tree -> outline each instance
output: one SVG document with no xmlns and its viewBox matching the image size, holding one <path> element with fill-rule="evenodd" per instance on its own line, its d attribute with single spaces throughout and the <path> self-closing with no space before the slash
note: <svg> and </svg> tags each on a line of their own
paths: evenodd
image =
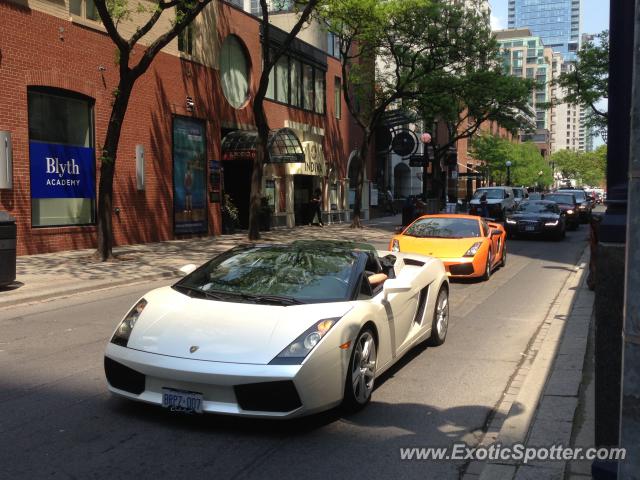
<svg viewBox="0 0 640 480">
<path fill-rule="evenodd" d="M 358 169 L 352 227 L 360 227 L 361 204 L 365 165 L 375 130 L 380 124 L 384 114 L 388 109 L 416 96 L 418 87 L 428 75 L 449 70 L 466 63 L 486 47 L 478 39 L 479 17 L 475 10 L 457 2 L 441 0 L 389 0 L 382 2 L 375 0 L 328 0 L 326 8 L 319 10 L 323 20 L 339 40 L 342 63 L 343 92 L 348 109 L 363 133 L 357 154 Z"/>
<path fill-rule="evenodd" d="M 500 68 L 496 66 L 494 61 L 497 57 L 497 48 L 490 47 L 477 58 L 473 59 L 474 51 L 468 51 L 467 55 L 471 61 L 461 72 L 455 70 L 440 72 L 436 75 L 425 78 L 414 101 L 416 109 L 427 125 L 433 125 L 432 146 L 434 154 L 432 176 L 434 181 L 432 191 L 428 191 L 427 175 L 423 175 L 423 193 L 425 197 L 441 199 L 443 194 L 443 186 L 440 180 L 440 172 L 441 164 L 458 141 L 467 138 L 473 137 L 484 122 L 494 122 L 514 134 L 527 128 L 529 124 L 529 104 L 533 83 L 527 80 L 503 74 Z M 490 30 L 480 28 L 478 41 L 490 46 L 493 41 Z M 444 126 L 445 135 L 437 125 Z M 495 152 L 503 155 L 504 150 Z"/>
<path fill-rule="evenodd" d="M 567 150 L 562 150 L 552 154 L 551 159 L 555 165 L 557 170 L 562 174 L 563 178 L 573 180 L 579 185 L 596 186 L 603 183 L 606 175 L 606 161 L 607 149 L 606 145 L 602 145 L 593 152 L 579 152 Z"/>
<path fill-rule="evenodd" d="M 532 142 L 516 143 L 489 133 L 473 137 L 470 150 L 471 155 L 485 163 L 485 174 L 488 179 L 500 184 L 506 183 L 507 177 L 506 161 L 511 161 L 511 184 L 530 187 L 537 186 L 542 187 L 551 185 L 553 181 L 552 171 L 547 162 L 541 154 L 538 148 Z"/>
<path fill-rule="evenodd" d="M 102 262 L 112 258 L 113 236 L 112 220 L 113 182 L 122 125 L 125 117 L 135 82 L 146 72 L 157 54 L 184 30 L 212 0 L 157 0 L 154 4 L 154 8 L 146 9 L 138 3 L 136 13 L 147 13 L 148 17 L 145 23 L 139 26 L 133 34 L 127 39 L 123 37 L 118 29 L 120 22 L 128 20 L 133 12 L 127 0 L 93 0 L 105 30 L 116 47 L 116 55 L 119 72 L 118 86 L 113 91 L 112 107 L 100 158 L 100 177 L 98 193 L 98 242 L 96 255 Z M 137 57 L 137 62 L 132 59 L 133 48 L 142 49 L 138 44 L 153 28 L 165 12 L 175 12 L 175 17 L 170 28 L 159 35 Z"/>
<path fill-rule="evenodd" d="M 561 74 L 556 83 L 567 92 L 565 96 L 561 101 L 565 103 L 580 105 L 588 110 L 587 122 L 590 126 L 600 129 L 607 129 L 608 112 L 597 105 L 602 100 L 608 98 L 609 46 L 609 31 L 603 31 L 595 37 L 597 41 L 588 41 L 583 44 L 577 55 L 578 59 L 574 68 Z"/>
<path fill-rule="evenodd" d="M 248 236 L 249 240 L 256 240 L 260 238 L 259 227 L 259 217 L 261 205 L 262 187 L 262 180 L 265 164 L 269 158 L 268 143 L 270 129 L 264 108 L 264 101 L 269 83 L 269 74 L 277 62 L 288 49 L 304 25 L 311 17 L 320 0 L 296 0 L 293 4 L 294 12 L 299 12 L 298 20 L 279 46 L 272 48 L 270 39 L 269 15 L 270 11 L 267 0 L 260 0 L 261 12 L 262 58 L 262 69 L 258 89 L 253 99 L 252 107 L 258 134 L 256 149 L 256 155 L 253 161 L 251 182 L 249 228 Z"/>
</svg>

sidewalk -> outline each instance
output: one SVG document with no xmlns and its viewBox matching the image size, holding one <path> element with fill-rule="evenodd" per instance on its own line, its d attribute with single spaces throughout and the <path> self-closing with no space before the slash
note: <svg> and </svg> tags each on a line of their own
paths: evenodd
<svg viewBox="0 0 640 480">
<path fill-rule="evenodd" d="M 190 263 L 201 264 L 215 255 L 241 243 L 248 243 L 246 232 L 238 234 L 115 247 L 113 252 L 119 259 L 111 262 L 97 262 L 92 257 L 95 249 L 88 249 L 17 257 L 17 282 L 10 286 L 0 289 L 0 308 L 18 304 L 38 301 L 54 297 L 61 297 L 83 292 L 124 285 L 132 283 L 178 277 L 180 267 Z M 297 239 L 340 239 L 370 242 L 378 248 L 386 248 L 395 227 L 401 223 L 401 215 L 382 217 L 363 222 L 365 226 L 361 229 L 351 229 L 349 223 L 327 225 L 323 228 L 309 226 L 263 232 L 261 242 L 287 242 Z"/>
<path fill-rule="evenodd" d="M 506 416 L 503 421 L 499 421 L 499 411 L 493 421 L 499 425 L 492 432 L 491 424 L 482 444 L 498 443 L 504 445 L 520 443 L 533 447 L 550 447 L 554 445 L 569 447 L 593 447 L 595 443 L 594 433 L 593 338 L 592 324 L 594 295 L 586 286 L 588 255 L 586 250 L 577 270 L 568 281 L 544 323 L 532 347 L 536 357 L 524 369 L 524 375 L 520 377 L 521 385 L 511 405 L 505 410 Z M 516 461 L 495 461 L 484 464 L 475 461 L 470 465 L 464 478 L 485 480 L 568 479 L 577 480 L 590 478 L 591 461 L 531 461 L 525 465 Z"/>
</svg>

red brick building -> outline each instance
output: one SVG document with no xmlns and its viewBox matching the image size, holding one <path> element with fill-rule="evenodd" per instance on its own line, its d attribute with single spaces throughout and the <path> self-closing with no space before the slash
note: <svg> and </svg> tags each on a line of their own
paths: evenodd
<svg viewBox="0 0 640 480">
<path fill-rule="evenodd" d="M 255 130 L 250 103 L 258 84 L 261 66 L 261 49 L 258 19 L 234 5 L 215 1 L 200 15 L 189 33 L 163 50 L 135 86 L 123 126 L 114 181 L 114 232 L 116 245 L 173 239 L 186 235 L 218 235 L 222 232 L 220 200 L 224 193 L 231 194 L 240 211 L 240 224 L 246 222 L 251 154 L 228 140 L 229 151 L 223 151 L 223 140 Z M 0 3 L 0 126 L 12 157 L 12 188 L 0 188 L 0 210 L 6 210 L 17 219 L 18 255 L 94 247 L 96 240 L 95 209 L 101 150 L 117 78 L 114 46 L 95 17 L 90 0 L 13 0 Z M 305 208 L 314 189 L 321 188 L 325 221 L 348 220 L 349 162 L 360 136 L 340 93 L 341 77 L 339 60 L 331 55 L 332 43 L 322 31 L 310 29 L 302 36 L 316 45 L 299 40 L 274 72 L 266 108 L 271 128 L 283 135 L 293 134 L 300 140 L 305 162 L 265 166 L 264 194 L 273 211 L 273 225 L 292 225 L 309 222 Z M 119 28 L 126 37 L 140 20 L 136 14 Z M 282 32 L 274 29 L 276 42 Z M 280 24 L 286 29 L 286 15 Z"/>
</svg>

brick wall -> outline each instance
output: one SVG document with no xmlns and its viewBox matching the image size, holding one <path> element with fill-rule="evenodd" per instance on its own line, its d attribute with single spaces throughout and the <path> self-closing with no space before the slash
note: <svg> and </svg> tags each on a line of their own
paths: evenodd
<svg viewBox="0 0 640 480">
<path fill-rule="evenodd" d="M 48 86 L 79 92 L 94 99 L 96 152 L 100 151 L 109 118 L 112 93 L 117 85 L 117 68 L 114 63 L 115 49 L 108 37 L 100 31 L 16 4 L 3 2 L 0 6 L 3 27 L 0 31 L 0 130 L 9 130 L 12 136 L 14 189 L 0 191 L 0 209 L 6 210 L 18 220 L 18 255 L 95 247 L 96 227 L 31 228 L 27 108 L 27 87 L 32 86 Z M 167 53 L 159 53 L 147 73 L 137 80 L 123 126 L 117 158 L 113 205 L 121 210 L 113 219 L 116 245 L 173 239 L 172 115 L 183 115 L 206 120 L 207 159 L 220 160 L 220 132 L 222 124 L 253 125 L 250 100 L 242 109 L 233 109 L 223 97 L 217 71 Z M 333 111 L 333 79 L 340 72 L 338 61 L 330 57 L 327 76 L 327 114 L 323 117 L 266 101 L 266 110 L 272 129 L 284 126 L 285 119 L 325 128 L 325 157 L 337 165 L 341 178 L 346 176 L 346 161 L 360 136 L 343 102 L 342 119 L 336 120 Z M 252 16 L 223 3 L 220 8 L 217 29 L 219 41 L 231 33 L 238 35 L 246 45 L 251 65 L 250 98 L 257 89 L 261 65 L 258 23 Z M 145 191 L 136 192 L 135 169 L 135 144 L 143 144 L 145 148 Z M 218 204 L 209 204 L 209 234 L 219 234 L 221 229 Z M 197 103 L 193 113 L 186 111 L 185 101 L 188 95 Z M 132 61 L 140 57 L 144 47 L 137 46 Z"/>
</svg>

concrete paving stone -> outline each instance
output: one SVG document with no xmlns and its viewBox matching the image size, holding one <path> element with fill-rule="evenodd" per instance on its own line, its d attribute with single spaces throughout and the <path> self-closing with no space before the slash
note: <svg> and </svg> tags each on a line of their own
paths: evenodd
<svg viewBox="0 0 640 480">
<path fill-rule="evenodd" d="M 581 356 L 575 353 L 567 354 L 560 353 L 556 358 L 555 364 L 556 368 L 569 369 L 582 369 L 584 361 L 584 355 Z"/>
<path fill-rule="evenodd" d="M 536 421 L 573 421 L 574 416 L 578 401 L 577 397 L 566 397 L 562 396 L 544 395 L 540 404 L 536 418 Z"/>
<path fill-rule="evenodd" d="M 545 392 L 546 395 L 565 396 L 577 396 L 582 379 L 582 369 L 570 369 L 558 368 L 553 371 L 548 381 Z"/>
<path fill-rule="evenodd" d="M 463 477 L 462 476 L 462 480 L 477 480 L 480 478 L 478 474 L 465 473 Z"/>
<path fill-rule="evenodd" d="M 468 474 L 472 475 L 476 477 L 480 475 L 485 467 L 487 463 L 476 460 L 475 460 L 471 462 L 470 462 L 465 471 L 465 479 Z"/>
<path fill-rule="evenodd" d="M 565 472 L 537 466 L 520 466 L 514 478 L 516 480 L 563 480 Z"/>
<path fill-rule="evenodd" d="M 551 446 L 556 444 L 569 445 L 572 429 L 572 421 L 542 420 L 538 420 L 533 423 L 527 443 L 528 445 L 535 446 Z"/>
<path fill-rule="evenodd" d="M 487 464 L 485 468 L 479 478 L 481 480 L 512 480 L 516 471 L 516 467 L 512 465 L 492 464 Z"/>
</svg>

